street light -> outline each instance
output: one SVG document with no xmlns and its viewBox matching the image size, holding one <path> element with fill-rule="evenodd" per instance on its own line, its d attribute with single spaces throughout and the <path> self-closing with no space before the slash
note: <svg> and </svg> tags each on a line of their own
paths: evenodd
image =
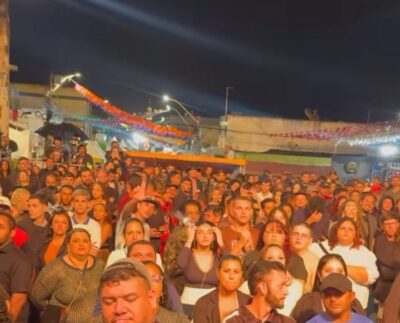
<svg viewBox="0 0 400 323">
<path fill-rule="evenodd" d="M 198 126 L 199 126 L 199 122 L 193 115 L 181 102 L 176 99 L 172 98 L 167 95 L 163 95 L 162 97 L 164 102 L 173 102 L 179 105 L 191 118 L 196 124 Z"/>
<path fill-rule="evenodd" d="M 57 91 L 61 86 L 67 82 L 73 81 L 74 77 L 79 78 L 81 77 L 81 74 L 77 72 L 78 73 L 71 74 L 63 77 L 60 81 L 60 82 L 55 84 L 53 88 L 52 88 L 46 93 L 46 97 L 49 97 Z"/>
<path fill-rule="evenodd" d="M 174 108 L 169 105 L 166 105 L 166 109 L 169 113 L 169 111 L 173 111 L 176 112 L 185 124 L 186 126 L 190 127 L 188 123 L 182 115 L 178 110 Z"/>
</svg>

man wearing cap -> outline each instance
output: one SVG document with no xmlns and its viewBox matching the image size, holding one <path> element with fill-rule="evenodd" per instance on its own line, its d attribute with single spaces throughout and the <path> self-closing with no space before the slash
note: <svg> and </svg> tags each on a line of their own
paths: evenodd
<svg viewBox="0 0 400 323">
<path fill-rule="evenodd" d="M 356 323 L 373 323 L 368 318 L 359 314 L 352 312 L 351 308 L 355 295 L 352 289 L 352 282 L 344 275 L 337 273 L 331 273 L 322 281 L 319 289 L 322 295 L 322 300 L 325 310 L 322 314 L 318 314 L 306 323 L 319 323 L 332 322 L 343 323 L 347 322 Z"/>
<path fill-rule="evenodd" d="M 117 224 L 116 233 L 117 231 L 116 238 L 116 246 L 122 246 L 122 236 L 123 238 L 122 231 L 123 225 L 128 218 L 136 218 L 142 221 L 144 228 L 144 239 L 148 241 L 150 240 L 150 226 L 147 221 L 151 217 L 155 214 L 156 210 L 159 208 L 159 204 L 154 198 L 150 197 L 146 197 L 139 201 L 136 205 L 136 212 L 130 215 L 126 216 L 127 215 L 121 216 Z"/>
<path fill-rule="evenodd" d="M 157 305 L 156 295 L 152 287 L 152 282 L 148 271 L 144 265 L 139 261 L 125 258 L 106 268 L 101 278 L 100 285 L 100 293 L 103 322 L 106 323 L 119 322 L 156 323 Z"/>
</svg>

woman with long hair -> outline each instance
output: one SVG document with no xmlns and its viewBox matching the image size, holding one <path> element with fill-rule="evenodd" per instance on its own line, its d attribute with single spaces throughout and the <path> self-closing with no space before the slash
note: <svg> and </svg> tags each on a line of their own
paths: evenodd
<svg viewBox="0 0 400 323">
<path fill-rule="evenodd" d="M 92 245 L 90 235 L 85 229 L 79 228 L 75 228 L 67 234 L 67 247 L 68 251 L 66 255 L 56 259 L 45 266 L 40 272 L 33 285 L 30 295 L 31 300 L 40 307 L 46 309 L 42 318 L 42 322 L 49 322 L 53 317 L 55 311 L 57 315 L 57 322 L 62 320 L 66 323 L 85 322 L 91 322 L 92 316 L 98 294 L 98 289 L 101 275 L 103 271 L 104 265 L 102 261 L 90 255 Z"/>
<path fill-rule="evenodd" d="M 373 284 L 377 280 L 379 273 L 376 264 L 376 256 L 363 245 L 360 229 L 352 218 L 344 217 L 335 224 L 332 228 L 329 235 L 329 239 L 319 243 L 314 243 L 310 246 L 310 250 L 314 252 L 319 258 L 324 255 L 333 253 L 338 254 L 343 257 L 347 265 L 347 270 L 349 278 L 353 281 L 353 289 L 357 297 L 360 301 L 364 309 L 368 306 L 369 290 L 368 286 Z"/>
<path fill-rule="evenodd" d="M 241 260 L 238 256 L 231 255 L 227 255 L 221 258 L 217 273 L 219 283 L 217 289 L 202 297 L 196 302 L 193 313 L 193 323 L 218 323 L 223 322 L 225 318 L 231 313 L 236 310 L 242 305 L 247 305 L 252 298 L 238 290 L 244 279 L 244 269 Z"/>
<path fill-rule="evenodd" d="M 334 221 L 333 220 L 330 224 L 330 230 L 332 230 L 332 227 L 337 224 L 340 219 L 345 218 L 351 218 L 356 223 L 358 228 L 359 228 L 361 236 L 361 240 L 363 241 L 363 244 L 365 244 L 367 234 L 367 230 L 365 222 L 363 218 L 364 216 L 361 208 L 359 204 L 351 200 L 348 200 L 344 202 L 343 203 L 339 209 L 339 218 Z"/>
<path fill-rule="evenodd" d="M 183 272 L 185 283 L 183 292 L 181 296 L 181 301 L 184 307 L 185 313 L 191 318 L 193 307 L 198 299 L 208 293 L 216 287 L 218 283 L 217 271 L 220 255 L 219 251 L 223 246 L 221 231 L 210 222 L 204 222 L 195 227 L 188 227 L 187 232 L 188 238 L 184 246 L 178 254 L 177 263 Z"/>
<path fill-rule="evenodd" d="M 297 302 L 290 316 L 298 323 L 304 323 L 306 322 L 316 315 L 322 313 L 324 309 L 321 296 L 319 289 L 320 282 L 331 273 L 338 273 L 347 276 L 347 267 L 342 257 L 337 254 L 327 254 L 321 258 L 318 264 L 313 290 L 312 292 L 304 294 Z M 359 301 L 355 299 L 352 304 L 352 311 L 363 315 L 365 313 Z"/>
<path fill-rule="evenodd" d="M 72 230 L 72 223 L 70 217 L 66 211 L 60 208 L 55 210 L 53 214 L 48 223 L 49 231 L 50 232 L 49 239 L 44 249 L 42 256 L 43 265 L 46 265 L 58 257 L 64 256 L 67 251 L 67 237 L 68 233 Z"/>
<path fill-rule="evenodd" d="M 100 224 L 101 230 L 101 245 L 99 255 L 105 263 L 110 253 L 113 234 L 112 222 L 105 204 L 101 203 L 94 205 L 92 211 L 92 215 L 95 220 Z"/>
<path fill-rule="evenodd" d="M 262 243 L 258 246 L 258 250 L 255 250 L 248 253 L 244 261 L 245 267 L 245 272 L 247 273 L 253 264 L 261 259 L 262 259 L 262 248 L 271 245 L 277 245 L 281 247 L 285 253 L 285 257 L 288 270 L 293 277 L 305 283 L 307 278 L 307 272 L 305 267 L 304 260 L 298 255 L 289 251 L 288 237 L 288 233 L 287 229 L 281 221 L 277 220 L 271 220 L 266 223 L 264 232 L 262 236 Z"/>
<path fill-rule="evenodd" d="M 102 204 L 106 205 L 107 203 L 107 201 L 105 195 L 105 189 L 103 185 L 101 183 L 95 182 L 92 187 L 91 190 L 91 198 L 89 202 L 89 208 L 92 209 L 93 209 L 94 206 L 98 204 Z"/>
<path fill-rule="evenodd" d="M 16 188 L 24 188 L 28 190 L 29 190 L 30 193 L 33 194 L 37 191 L 37 185 L 31 183 L 30 179 L 30 175 L 27 171 L 23 170 L 19 170 L 17 174 L 17 184 Z"/>
<path fill-rule="evenodd" d="M 11 172 L 11 166 L 9 161 L 7 160 L 1 160 L 0 163 L 0 177 L 4 178 L 8 178 L 10 176 Z"/>
<path fill-rule="evenodd" d="M 145 235 L 144 231 L 145 231 L 142 221 L 136 218 L 130 218 L 125 221 L 122 232 L 123 236 L 123 247 L 119 249 L 112 251 L 108 258 L 107 263 L 107 267 L 119 260 L 123 258 L 127 257 L 127 252 L 129 245 L 136 241 L 143 240 Z"/>
</svg>

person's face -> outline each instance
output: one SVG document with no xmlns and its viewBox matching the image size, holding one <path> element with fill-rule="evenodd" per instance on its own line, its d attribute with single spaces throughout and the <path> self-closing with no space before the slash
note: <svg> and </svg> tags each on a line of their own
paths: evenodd
<svg viewBox="0 0 400 323">
<path fill-rule="evenodd" d="M 233 217 L 238 224 L 242 225 L 249 224 L 251 218 L 253 214 L 253 210 L 252 205 L 250 201 L 242 200 L 237 200 L 233 202 Z"/>
<path fill-rule="evenodd" d="M 366 196 L 362 199 L 361 204 L 361 206 L 364 212 L 368 213 L 372 212 L 375 206 L 375 199 L 371 196 Z"/>
<path fill-rule="evenodd" d="M 155 265 L 151 263 L 144 264 L 149 272 L 149 273 L 152 283 L 152 290 L 154 291 L 155 295 L 158 300 L 163 296 L 163 275 Z"/>
<path fill-rule="evenodd" d="M 49 170 L 50 169 L 54 168 L 55 164 L 53 159 L 52 158 L 48 158 L 46 161 L 46 166 Z"/>
<path fill-rule="evenodd" d="M 192 188 L 192 184 L 191 181 L 185 180 L 181 183 L 181 187 L 184 192 L 190 192 Z"/>
<path fill-rule="evenodd" d="M 87 196 L 82 195 L 78 195 L 74 197 L 73 202 L 73 208 L 75 213 L 79 215 L 84 214 L 86 214 L 88 210 L 88 200 Z"/>
<path fill-rule="evenodd" d="M 390 199 L 387 198 L 382 201 L 382 207 L 383 211 L 391 211 L 393 207 L 393 201 Z"/>
<path fill-rule="evenodd" d="M 273 213 L 272 218 L 273 219 L 280 221 L 285 227 L 287 224 L 287 220 L 283 213 L 279 210 L 277 210 Z"/>
<path fill-rule="evenodd" d="M 303 174 L 302 174 L 301 178 L 303 182 L 303 183 L 308 184 L 310 181 L 310 175 L 311 174 L 305 173 Z"/>
<path fill-rule="evenodd" d="M 264 203 L 264 204 L 262 209 L 265 216 L 268 217 L 272 210 L 275 206 L 275 202 L 271 201 L 272 202 Z"/>
<path fill-rule="evenodd" d="M 389 220 L 385 220 L 382 225 L 382 228 L 387 237 L 391 238 L 395 237 L 396 233 L 398 233 L 399 229 L 399 221 L 398 221 L 395 219 L 391 219 Z"/>
<path fill-rule="evenodd" d="M 47 176 L 46 179 L 45 183 L 46 187 L 56 187 L 57 185 L 57 180 L 55 176 L 49 175 L 51 176 Z"/>
<path fill-rule="evenodd" d="M 306 196 L 302 194 L 298 194 L 300 195 L 296 195 L 294 199 L 294 204 L 296 208 L 304 208 L 307 204 L 308 202 Z"/>
<path fill-rule="evenodd" d="M 236 182 L 234 182 L 230 185 L 230 189 L 235 192 L 236 191 L 240 188 L 240 183 Z"/>
<path fill-rule="evenodd" d="M 137 213 L 141 215 L 144 219 L 147 219 L 151 217 L 155 212 L 155 206 L 153 203 L 145 202 L 141 202 L 137 204 Z"/>
<path fill-rule="evenodd" d="M 82 146 L 83 147 L 79 147 L 79 151 L 78 149 L 79 154 L 84 155 L 86 152 L 86 148 Z"/>
<path fill-rule="evenodd" d="M 235 260 L 227 260 L 222 263 L 221 267 L 218 271 L 217 274 L 219 281 L 219 285 L 227 291 L 233 291 L 238 289 L 242 283 L 243 279 L 243 271 L 240 262 Z"/>
<path fill-rule="evenodd" d="M 361 196 L 360 192 L 356 191 L 354 191 L 350 193 L 350 199 L 355 202 L 358 203 L 360 202 Z"/>
<path fill-rule="evenodd" d="M 218 213 L 211 210 L 204 214 L 204 217 L 205 221 L 213 223 L 216 227 L 218 227 L 222 219 L 222 215 Z"/>
<path fill-rule="evenodd" d="M 265 285 L 264 287 L 266 291 L 265 300 L 272 308 L 280 309 L 284 307 L 284 303 L 285 299 L 288 294 L 288 289 L 287 285 L 288 277 L 286 273 L 278 271 L 273 270 L 273 271 L 266 275 L 263 281 Z"/>
<path fill-rule="evenodd" d="M 390 182 L 393 187 L 399 187 L 400 185 L 400 177 L 396 176 L 392 177 Z"/>
<path fill-rule="evenodd" d="M 70 205 L 70 204 L 72 201 L 73 194 L 73 190 L 69 188 L 65 187 L 63 188 L 62 188 L 60 192 L 60 196 L 61 204 L 66 205 Z"/>
<path fill-rule="evenodd" d="M 108 284 L 102 287 L 100 295 L 101 299 L 102 316 L 104 323 L 130 322 L 135 323 L 153 323 L 157 304 L 157 299 L 153 290 L 149 290 L 143 278 L 133 277 L 131 279 Z"/>
<path fill-rule="evenodd" d="M 285 241 L 285 234 L 283 231 L 277 230 L 278 229 L 273 226 L 276 224 L 271 224 L 273 225 L 268 225 L 265 229 L 263 236 L 263 239 L 264 245 L 275 244 L 280 245 L 278 246 L 283 246 Z"/>
<path fill-rule="evenodd" d="M 285 265 L 285 256 L 283 250 L 280 248 L 274 247 L 270 247 L 265 253 L 263 257 L 263 260 L 271 261 L 275 261 Z"/>
<path fill-rule="evenodd" d="M 205 168 L 205 172 L 206 176 L 210 177 L 213 171 L 212 167 L 209 167 L 209 166 Z"/>
<path fill-rule="evenodd" d="M 176 196 L 177 192 L 177 191 L 176 187 L 172 186 L 171 186 L 167 188 L 166 191 L 166 192 L 169 196 L 172 201 Z"/>
<path fill-rule="evenodd" d="M 345 275 L 345 270 L 341 262 L 338 260 L 334 258 L 333 258 L 329 260 L 323 267 L 319 273 L 318 271 L 318 276 L 320 280 L 321 281 L 330 274 L 333 273 L 337 273 Z"/>
<path fill-rule="evenodd" d="M 14 231 L 12 229 L 11 231 L 9 220 L 4 216 L 0 216 L 0 246 L 10 241 L 11 238 Z"/>
<path fill-rule="evenodd" d="M 98 170 L 96 178 L 97 182 L 102 183 L 103 183 L 103 184 L 108 182 L 108 173 L 103 170 L 99 171 Z"/>
<path fill-rule="evenodd" d="M 174 185 L 179 186 L 181 183 L 181 174 L 178 173 L 170 177 L 170 181 L 172 185 Z"/>
<path fill-rule="evenodd" d="M 184 217 L 189 218 L 193 223 L 197 223 L 200 219 L 201 213 L 200 215 L 200 210 L 197 205 L 191 204 L 190 204 L 186 206 L 184 212 Z"/>
<path fill-rule="evenodd" d="M 47 209 L 46 205 L 42 204 L 38 199 L 31 199 L 29 200 L 28 201 L 28 208 L 29 216 L 31 220 L 35 220 L 40 218 L 44 216 L 44 214 Z"/>
<path fill-rule="evenodd" d="M 73 233 L 70 240 L 68 244 L 68 253 L 72 255 L 73 256 L 89 256 L 92 246 L 91 241 L 87 233 L 78 231 L 78 232 Z"/>
<path fill-rule="evenodd" d="M 63 215 L 59 214 L 59 215 L 56 214 L 53 216 L 51 228 L 55 235 L 62 236 L 66 234 L 69 228 L 69 222 L 65 215 Z"/>
<path fill-rule="evenodd" d="M 221 201 L 222 196 L 222 192 L 220 190 L 216 189 L 212 192 L 211 199 L 211 201 L 215 203 L 220 203 Z"/>
<path fill-rule="evenodd" d="M 347 221 L 343 221 L 345 222 L 341 223 L 337 231 L 337 239 L 339 243 L 346 246 L 351 245 L 354 241 L 356 234 L 356 230 L 354 226 L 351 222 Z"/>
<path fill-rule="evenodd" d="M 1 169 L 1 170 L 5 171 L 9 169 L 9 164 L 5 161 L 1 161 L 0 165 Z"/>
<path fill-rule="evenodd" d="M 29 166 L 29 160 L 21 160 L 19 161 L 18 162 L 18 166 L 19 170 L 28 170 Z"/>
<path fill-rule="evenodd" d="M 25 172 L 21 172 L 18 174 L 18 178 L 19 182 L 23 182 L 24 183 L 29 182 L 29 177 L 27 173 Z"/>
<path fill-rule="evenodd" d="M 144 234 L 142 226 L 139 223 L 135 222 L 131 222 L 127 224 L 124 236 L 126 245 L 130 245 L 132 242 L 145 239 L 144 238 Z"/>
<path fill-rule="evenodd" d="M 289 219 L 292 217 L 292 208 L 288 205 L 284 205 L 283 208 L 287 215 L 288 215 Z"/>
<path fill-rule="evenodd" d="M 351 311 L 351 305 L 355 297 L 353 292 L 350 291 L 343 293 L 338 290 L 334 288 L 328 288 L 322 292 L 322 301 L 327 312 L 335 317 L 339 317 L 346 312 Z"/>
<path fill-rule="evenodd" d="M 87 186 L 90 186 L 93 182 L 93 177 L 91 172 L 89 171 L 85 171 L 81 173 L 81 179 L 83 183 Z"/>
<path fill-rule="evenodd" d="M 197 229 L 195 235 L 195 237 L 198 247 L 207 248 L 209 248 L 214 240 L 215 240 L 214 233 L 211 226 L 210 225 L 205 223 L 205 224 L 200 225 Z"/>
<path fill-rule="evenodd" d="M 361 182 L 357 182 L 354 186 L 354 190 L 355 190 L 361 193 L 362 192 L 364 188 L 364 184 Z"/>
<path fill-rule="evenodd" d="M 101 221 L 106 218 L 107 214 L 106 208 L 104 204 L 98 204 L 93 207 L 93 218 L 97 221 Z"/>
<path fill-rule="evenodd" d="M 281 191 L 276 191 L 278 192 L 275 192 L 273 197 L 276 204 L 276 205 L 280 205 L 281 201 L 281 197 L 282 193 Z"/>
<path fill-rule="evenodd" d="M 145 261 L 151 261 L 155 262 L 156 260 L 156 254 L 152 246 L 139 244 L 134 246 L 133 247 L 128 257 L 144 262 Z"/>
<path fill-rule="evenodd" d="M 309 229 L 306 228 L 302 226 L 295 226 L 291 231 L 289 235 L 289 242 L 291 250 L 296 253 L 299 252 L 306 250 L 308 248 L 312 241 L 312 237 Z"/>
<path fill-rule="evenodd" d="M 93 199 L 98 199 L 102 198 L 104 194 L 103 190 L 101 186 L 97 184 L 94 184 L 92 188 L 92 195 Z"/>
<path fill-rule="evenodd" d="M 346 203 L 343 210 L 343 215 L 351 218 L 356 219 L 358 211 L 358 208 L 356 202 L 352 201 L 348 201 L 350 202 L 346 202 Z"/>
<path fill-rule="evenodd" d="M 221 192 L 225 192 L 226 188 L 226 183 L 224 182 L 218 182 L 217 185 L 217 189 L 221 191 Z"/>
<path fill-rule="evenodd" d="M 218 172 L 215 177 L 216 177 L 216 180 L 219 181 L 225 181 L 226 177 L 226 174 L 222 172 Z"/>
<path fill-rule="evenodd" d="M 62 143 L 61 141 L 56 139 L 55 141 L 54 139 L 54 146 L 58 148 L 61 147 Z"/>
<path fill-rule="evenodd" d="M 263 182 L 261 185 L 261 189 L 263 193 L 268 193 L 270 191 L 271 185 L 269 182 Z"/>
</svg>

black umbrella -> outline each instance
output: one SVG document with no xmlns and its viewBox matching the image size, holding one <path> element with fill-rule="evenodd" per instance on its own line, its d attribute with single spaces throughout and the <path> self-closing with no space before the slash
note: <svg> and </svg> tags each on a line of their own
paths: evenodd
<svg viewBox="0 0 400 323">
<path fill-rule="evenodd" d="M 63 123 L 59 124 L 55 124 L 49 123 L 45 125 L 37 130 L 35 132 L 44 137 L 47 137 L 51 133 L 53 137 L 60 137 L 64 139 L 74 136 L 74 135 L 79 137 L 84 141 L 89 139 L 87 135 L 79 128 L 73 124 L 67 123 Z"/>
</svg>

